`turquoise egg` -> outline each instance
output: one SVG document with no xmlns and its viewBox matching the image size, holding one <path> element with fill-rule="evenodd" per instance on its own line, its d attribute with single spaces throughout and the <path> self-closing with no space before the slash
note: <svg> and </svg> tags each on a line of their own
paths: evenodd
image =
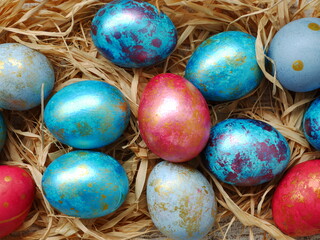
<svg viewBox="0 0 320 240">
<path fill-rule="evenodd" d="M 290 160 L 290 149 L 288 144 L 283 135 L 270 125 L 264 122 L 252 119 L 228 119 L 218 123 L 212 127 L 210 137 L 207 146 L 204 151 L 204 162 L 207 167 L 216 177 L 222 181 L 233 185 L 242 186 L 252 186 L 264 183 L 270 181 L 284 171 Z"/>
<path fill-rule="evenodd" d="M 54 160 L 47 168 L 43 174 L 42 185 L 46 198 L 53 207 L 66 215 L 83 218 L 94 218 L 104 216 L 113 212 L 119 208 L 125 200 L 129 190 L 129 182 L 125 171 L 121 164 L 112 157 L 100 152 L 78 150 L 63 155 Z"/>
<path fill-rule="evenodd" d="M 0 45 L 0 108 L 11 110 L 27 110 L 39 105 L 41 102 L 41 90 L 43 84 L 43 97 L 47 98 L 54 86 L 55 76 L 53 68 L 51 64 L 45 55 L 21 44 L 15 43 L 5 43 Z"/>
<path fill-rule="evenodd" d="M 117 88 L 105 82 L 92 80 L 88 80 L 70 84 L 59 91 L 50 99 L 45 108 L 44 115 L 44 120 L 47 127 L 52 134 L 61 142 L 70 146 L 81 149 L 91 149 L 105 146 L 117 140 L 123 133 L 129 123 L 130 115 L 130 108 L 123 95 Z"/>
<path fill-rule="evenodd" d="M 217 34 L 207 39 L 195 50 L 187 64 L 184 77 L 194 84 L 201 92 L 207 100 L 216 101 L 228 101 L 238 99 L 248 94 L 258 87 L 263 78 L 263 74 L 258 65 L 255 52 L 255 38 L 249 34 L 237 31 L 230 31 Z"/>
<path fill-rule="evenodd" d="M 135 0 L 115 0 L 106 4 L 97 12 L 92 21 L 91 32 L 92 39 L 94 44 L 103 56 L 115 64 L 122 67 L 135 68 L 144 67 L 159 63 L 169 56 L 176 46 L 177 40 L 177 32 L 173 23 L 167 15 L 157 9 L 157 7 L 145 1 Z"/>
<path fill-rule="evenodd" d="M 6 126 L 2 113 L 0 113 L 0 150 L 2 149 L 5 143 L 7 136 Z"/>
<path fill-rule="evenodd" d="M 312 102 L 304 114 L 302 126 L 304 135 L 307 140 L 315 149 L 320 150 L 320 101 L 320 97 L 318 97 Z"/>
</svg>

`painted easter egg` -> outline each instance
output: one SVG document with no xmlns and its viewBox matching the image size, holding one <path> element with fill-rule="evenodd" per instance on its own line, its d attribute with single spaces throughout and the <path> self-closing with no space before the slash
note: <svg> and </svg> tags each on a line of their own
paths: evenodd
<svg viewBox="0 0 320 240">
<path fill-rule="evenodd" d="M 318 97 L 311 103 L 307 110 L 304 114 L 302 126 L 304 135 L 307 140 L 315 149 L 320 150 L 320 101 L 320 97 Z"/>
<path fill-rule="evenodd" d="M 188 81 L 182 77 L 174 74 L 167 73 L 165 74 L 160 74 L 151 79 L 145 88 L 142 95 L 138 111 L 138 118 L 140 133 L 147 146 L 153 153 L 166 160 L 174 162 L 182 162 L 187 161 L 197 156 L 205 146 L 209 137 L 211 124 L 209 110 L 206 101 L 197 88 Z"/>
<path fill-rule="evenodd" d="M 283 232 L 288 235 L 295 237 L 312 236 L 310 235 L 320 234 L 320 221 L 319 223 L 320 215 L 320 159 L 312 160 L 298 164 L 290 169 L 281 180 L 276 189 L 272 201 L 272 212 L 273 218 L 278 228 Z"/>
<path fill-rule="evenodd" d="M 18 167 L 12 166 L 0 165 L 0 209 L 0 238 L 10 234 L 19 228 L 22 224 L 27 216 L 32 205 L 35 193 L 35 185 L 33 180 L 31 176 L 23 169 Z"/>
<path fill-rule="evenodd" d="M 43 84 L 43 97 L 47 98 L 53 88 L 55 79 L 54 71 L 52 66 L 48 59 L 43 54 L 25 46 L 17 43 L 5 43 L 0 45 L 0 107 L 9 110 L 27 110 L 39 105 L 41 102 L 41 90 Z"/>
<path fill-rule="evenodd" d="M 130 110 L 129 106 L 121 92 L 115 87 L 105 82 L 92 80 L 88 80 L 70 84 L 59 91 L 50 99 L 45 108 L 44 115 L 44 120 L 46 125 L 49 130 L 57 139 L 63 143 L 79 149 L 89 149 L 98 148 L 110 144 L 120 137 L 128 125 L 130 116 Z"/>
<path fill-rule="evenodd" d="M 167 15 L 160 11 L 153 5 L 147 2 L 138 0 L 115 0 L 107 4 L 99 10 L 92 21 L 91 32 L 92 39 L 94 44 L 102 55 L 113 63 L 122 67 L 136 68 L 149 66 L 160 62 L 169 56 L 176 46 L 177 40 L 177 34 L 175 26 Z"/>
<path fill-rule="evenodd" d="M 94 218 L 104 216 L 116 210 L 122 205 L 125 200 L 129 190 L 129 182 L 125 171 L 121 164 L 112 157 L 100 152 L 78 150 L 63 155 L 54 160 L 47 168 L 43 174 L 42 185 L 46 197 L 50 204 L 55 208 L 66 215 L 84 218 Z"/>
<path fill-rule="evenodd" d="M 165 235 L 171 239 L 180 240 L 196 240 L 201 239 L 206 236 L 213 227 L 217 210 L 217 206 L 214 193 L 212 187 L 204 176 L 197 170 L 185 164 L 181 164 L 162 161 L 154 167 L 147 181 L 147 203 L 151 218 L 156 227 Z"/>
<path fill-rule="evenodd" d="M 0 113 L 0 150 L 2 149 L 5 143 L 7 136 L 6 125 L 4 120 L 3 115 L 4 114 Z"/>
<path fill-rule="evenodd" d="M 275 35 L 270 44 L 268 52 L 268 56 L 274 61 L 273 70 L 282 86 L 289 90 L 297 92 L 306 92 L 320 88 L 320 78 L 319 80 L 320 70 L 319 66 L 320 58 L 320 18 L 302 18 L 289 23 L 280 29 Z"/>
<path fill-rule="evenodd" d="M 264 183 L 273 179 L 287 167 L 290 159 L 290 149 L 286 140 L 275 128 L 264 122 L 251 119 L 228 119 L 219 123 L 212 127 L 208 144 L 204 152 L 204 161 L 207 167 L 216 177 L 222 181 L 233 185 L 242 186 L 251 186 Z"/>
<path fill-rule="evenodd" d="M 263 74 L 258 65 L 255 52 L 255 39 L 253 36 L 243 32 L 235 31 L 228 31 L 214 35 L 206 40 L 195 50 L 187 64 L 185 71 L 185 78 L 192 82 L 201 92 L 207 100 L 216 101 L 226 101 L 238 99 L 248 94 L 258 87 L 263 78 Z"/>
</svg>

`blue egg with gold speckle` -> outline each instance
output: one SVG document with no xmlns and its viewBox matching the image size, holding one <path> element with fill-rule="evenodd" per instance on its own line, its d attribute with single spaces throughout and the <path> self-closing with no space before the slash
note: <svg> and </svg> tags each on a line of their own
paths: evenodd
<svg viewBox="0 0 320 240">
<path fill-rule="evenodd" d="M 208 169 L 220 180 L 227 183 L 238 186 L 252 186 L 264 183 L 270 181 L 284 171 L 289 162 L 291 154 L 289 146 L 283 135 L 270 125 L 262 121 L 251 119 L 228 119 L 218 123 L 212 127 L 210 137 L 207 145 L 204 151 L 204 156 L 203 160 Z"/>
<path fill-rule="evenodd" d="M 115 64 L 122 67 L 135 68 L 144 67 L 156 64 L 168 57 L 175 48 L 177 41 L 177 32 L 173 23 L 167 15 L 148 2 L 137 0 L 115 0 L 107 4 L 99 10 L 92 21 L 91 32 L 92 39 L 94 44 L 103 56 Z"/>
<path fill-rule="evenodd" d="M 263 78 L 263 74 L 257 63 L 255 51 L 255 39 L 253 36 L 243 32 L 237 31 L 228 31 L 214 35 L 203 42 L 192 55 L 186 66 L 185 74 L 185 78 L 194 84 L 201 92 L 207 100 L 214 101 L 226 101 L 235 100 L 245 96 L 258 87 Z"/>
<path fill-rule="evenodd" d="M 61 142 L 70 146 L 81 149 L 92 149 L 102 147 L 112 143 L 122 135 L 128 124 L 130 117 L 130 108 L 122 93 L 115 87 L 105 82 L 93 80 L 89 80 L 70 84 L 59 91 L 50 99 L 45 108 L 44 115 L 44 121 L 49 131 Z"/>
<path fill-rule="evenodd" d="M 89 219 L 104 216 L 113 212 L 119 208 L 125 200 L 129 190 L 129 183 L 128 178 L 124 169 L 119 162 L 110 156 L 100 152 L 78 150 L 63 155 L 54 160 L 47 168 L 43 174 L 42 185 L 46 198 L 53 207 L 66 215 Z"/>
</svg>

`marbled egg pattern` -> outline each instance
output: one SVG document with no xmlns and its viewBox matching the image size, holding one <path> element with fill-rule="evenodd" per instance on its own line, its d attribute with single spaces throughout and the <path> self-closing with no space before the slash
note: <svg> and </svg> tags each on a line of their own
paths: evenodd
<svg viewBox="0 0 320 240">
<path fill-rule="evenodd" d="M 2 149 L 6 141 L 7 135 L 6 125 L 4 120 L 3 115 L 4 114 L 0 113 L 0 150 Z"/>
<path fill-rule="evenodd" d="M 91 33 L 94 44 L 102 55 L 117 65 L 124 67 L 133 67 L 133 68 L 149 66 L 159 62 L 165 59 L 172 52 L 176 45 L 177 41 L 177 37 L 176 28 L 168 16 L 161 12 L 154 6 L 147 2 L 136 0 L 116 0 L 107 4 L 97 12 L 92 22 Z"/>
<path fill-rule="evenodd" d="M 53 161 L 44 172 L 42 182 L 42 186 L 46 197 L 51 205 L 63 213 L 70 216 L 74 216 L 82 218 L 94 218 L 106 215 L 116 210 L 122 205 L 125 200 L 129 190 L 129 182 L 125 171 L 121 165 L 112 157 L 99 152 L 77 150 L 63 155 Z"/>
<path fill-rule="evenodd" d="M 162 161 L 154 167 L 148 179 L 147 186 L 147 198 L 148 208 L 153 222 L 160 231 L 168 237 L 178 240 L 194 240 L 203 238 L 212 229 L 217 211 L 217 206 L 214 193 L 212 187 L 204 176 L 197 170 L 185 164 L 179 164 Z"/>
<path fill-rule="evenodd" d="M 143 92 L 139 106 L 138 113 L 139 128 L 142 137 L 149 149 L 163 159 L 174 162 L 182 162 L 187 161 L 195 157 L 202 151 L 206 144 L 209 137 L 211 125 L 209 109 L 204 98 L 195 86 L 182 77 L 174 74 L 167 73 L 165 74 L 160 74 L 151 79 L 145 88 Z"/>
<path fill-rule="evenodd" d="M 251 186 L 263 183 L 271 180 L 285 169 L 289 162 L 290 158 L 290 149 L 286 140 L 277 130 L 268 124 L 261 121 L 250 119 L 227 119 L 215 125 L 211 130 L 211 134 L 206 148 L 204 152 L 205 157 L 204 161 L 210 171 L 217 176 L 220 180 L 230 184 L 241 186 Z"/>
<path fill-rule="evenodd" d="M 43 83 L 44 85 L 44 98 L 47 98 L 54 86 L 55 76 L 53 68 L 46 56 L 32 49 L 17 43 L 5 43 L 0 45 L 0 107 L 5 109 L 14 110 L 27 110 L 41 104 L 41 89 Z"/>
<path fill-rule="evenodd" d="M 303 125 L 303 131 L 305 136 L 307 140 L 312 146 L 318 150 L 320 150 L 320 97 L 317 97 L 311 104 L 308 108 L 304 115 L 303 120 L 302 127 Z"/>
<path fill-rule="evenodd" d="M 0 230 L 0 238 L 9 234 L 17 229 L 24 221 L 27 216 L 32 205 L 35 193 L 35 185 L 33 180 L 31 176 L 23 169 L 18 167 L 2 165 L 0 168 Z"/>
<path fill-rule="evenodd" d="M 130 115 L 130 108 L 123 95 L 116 87 L 104 82 L 91 80 L 74 83 L 65 87 L 59 91 L 50 99 L 45 108 L 44 115 L 44 120 L 50 132 L 61 142 L 80 149 L 89 149 L 98 148 L 109 144 L 113 142 L 121 136 L 129 123 Z"/>
<path fill-rule="evenodd" d="M 262 72 L 259 67 L 256 59 L 255 48 L 255 38 L 249 34 L 237 31 L 229 31 L 217 34 L 207 39 L 195 50 L 187 64 L 185 72 L 185 78 L 192 82 L 201 92 L 207 100 L 218 101 L 226 101 L 238 99 L 246 95 L 255 89 L 260 83 L 263 77 Z"/>
<path fill-rule="evenodd" d="M 320 60 L 320 18 L 302 18 L 291 22 L 282 27 L 275 35 L 272 40 L 268 52 L 268 56 L 274 61 L 273 70 L 276 70 L 275 74 L 280 83 L 289 90 L 297 92 L 306 92 L 320 88 L 320 70 L 319 66 Z"/>
</svg>

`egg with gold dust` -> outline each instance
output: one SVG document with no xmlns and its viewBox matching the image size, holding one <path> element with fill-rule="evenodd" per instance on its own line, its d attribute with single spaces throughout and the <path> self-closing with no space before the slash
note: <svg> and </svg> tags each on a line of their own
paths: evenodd
<svg viewBox="0 0 320 240">
<path fill-rule="evenodd" d="M 290 22 L 282 27 L 275 35 L 272 40 L 268 52 L 268 56 L 273 60 L 272 69 L 277 78 L 284 88 L 297 92 L 306 92 L 320 88 L 320 70 L 319 66 L 320 62 L 320 18 L 315 18 L 310 17 L 306 18 L 303 18 Z"/>
<path fill-rule="evenodd" d="M 70 84 L 59 91 L 50 99 L 45 108 L 44 115 L 44 120 L 47 127 L 54 137 L 63 143 L 76 148 L 83 149 L 91 149 L 105 146 L 117 140 L 123 133 L 129 123 L 130 115 L 130 108 L 123 94 L 115 87 L 105 82 L 93 80 L 87 80 Z"/>
<path fill-rule="evenodd" d="M 0 108 L 11 110 L 27 110 L 39 105 L 41 104 L 42 86 L 43 84 L 43 97 L 47 98 L 53 88 L 55 79 L 54 69 L 53 69 L 52 65 L 46 56 L 39 52 L 18 43 L 5 43 L 0 45 Z"/>
<path fill-rule="evenodd" d="M 115 211 L 122 205 L 125 200 L 129 190 L 129 183 L 128 178 L 124 169 L 119 162 L 110 156 L 100 152 L 78 150 L 63 155 L 54 160 L 47 168 L 43 174 L 42 185 L 45 195 L 50 204 L 55 208 L 66 215 L 84 218 L 94 218 L 104 216 Z"/>
<path fill-rule="evenodd" d="M 228 31 L 216 34 L 205 40 L 194 52 L 188 62 L 185 71 L 185 78 L 192 82 L 201 92 L 207 100 L 216 101 L 228 101 L 238 99 L 245 96 L 257 88 L 262 80 L 263 76 L 256 59 L 255 46 L 256 39 L 251 35 L 240 31 Z"/>
<path fill-rule="evenodd" d="M 278 228 L 283 232 L 288 235 L 295 237 L 311 236 L 312 235 L 320 234 L 320 159 L 310 160 L 293 166 L 284 176 L 279 183 L 275 191 L 272 201 L 272 212 L 273 218 Z"/>
<path fill-rule="evenodd" d="M 25 220 L 28 214 L 33 202 L 35 193 L 35 186 L 34 182 L 32 178 L 27 171 L 19 167 L 2 165 L 0 167 L 0 231 L 0 238 L 5 236 L 13 232 L 19 228 Z"/>
<path fill-rule="evenodd" d="M 167 73 L 157 75 L 150 80 L 144 90 L 140 102 L 138 112 L 138 118 L 140 133 L 148 148 L 154 153 L 163 159 L 174 162 L 182 162 L 187 161 L 197 156 L 205 146 L 209 136 L 211 124 L 209 109 L 207 104 L 204 98 L 198 89 L 188 81 L 182 77 L 171 73 Z"/>
<path fill-rule="evenodd" d="M 184 163 L 174 163 L 166 161 L 162 161 L 155 166 L 150 174 L 147 183 L 147 203 L 151 218 L 158 230 L 168 237 L 177 240 L 194 240 L 203 238 L 212 230 L 215 219 L 217 208 L 214 191 L 206 178 L 198 170 L 191 167 Z"/>
</svg>

